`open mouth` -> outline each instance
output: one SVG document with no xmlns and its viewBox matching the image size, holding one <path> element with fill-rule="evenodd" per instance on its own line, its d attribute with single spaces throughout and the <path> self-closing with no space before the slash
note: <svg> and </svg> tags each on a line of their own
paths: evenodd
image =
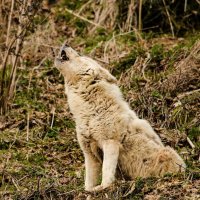
<svg viewBox="0 0 200 200">
<path fill-rule="evenodd" d="M 80 57 L 80 54 L 77 52 L 67 44 L 64 44 L 61 48 L 59 53 L 57 57 L 57 60 L 61 62 L 65 62 L 71 60 L 69 59 L 73 59 L 77 57 Z"/>
<path fill-rule="evenodd" d="M 69 58 L 64 50 L 61 51 L 61 56 L 60 57 L 61 61 L 68 61 L 69 59 Z"/>
</svg>

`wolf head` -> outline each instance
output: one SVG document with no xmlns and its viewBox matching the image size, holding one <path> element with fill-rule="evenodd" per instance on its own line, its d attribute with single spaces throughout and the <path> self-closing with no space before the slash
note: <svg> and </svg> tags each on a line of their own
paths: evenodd
<svg viewBox="0 0 200 200">
<path fill-rule="evenodd" d="M 103 68 L 94 60 L 88 57 L 84 56 L 82 56 L 69 46 L 69 45 L 66 44 L 61 47 L 59 54 L 55 60 L 55 67 L 61 72 L 64 77 L 66 83 L 70 85 L 85 84 L 89 84 L 95 81 L 106 81 L 112 83 L 116 83 L 116 78 L 111 75 L 107 70 Z"/>
</svg>

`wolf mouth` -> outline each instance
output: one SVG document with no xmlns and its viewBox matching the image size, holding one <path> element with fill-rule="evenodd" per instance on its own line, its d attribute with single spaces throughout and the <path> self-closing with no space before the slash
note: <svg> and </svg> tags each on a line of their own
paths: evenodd
<svg viewBox="0 0 200 200">
<path fill-rule="evenodd" d="M 69 59 L 69 58 L 64 50 L 61 51 L 61 57 L 60 55 L 61 61 L 68 61 Z"/>
</svg>

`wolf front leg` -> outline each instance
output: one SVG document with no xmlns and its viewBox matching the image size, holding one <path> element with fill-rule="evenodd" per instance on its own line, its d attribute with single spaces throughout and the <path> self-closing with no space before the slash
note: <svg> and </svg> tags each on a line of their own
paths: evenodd
<svg viewBox="0 0 200 200">
<path fill-rule="evenodd" d="M 100 174 L 101 164 L 93 154 L 88 152 L 84 152 L 85 162 L 85 190 L 88 191 L 92 191 L 94 188 L 98 183 L 98 179 Z"/>
<path fill-rule="evenodd" d="M 99 160 L 97 158 L 92 150 L 90 141 L 89 141 L 86 139 L 80 134 L 77 134 L 79 143 L 84 155 L 85 161 L 85 190 L 88 191 L 92 191 L 94 187 L 98 184 L 98 179 L 100 175 L 101 168 L 101 164 Z"/>
<path fill-rule="evenodd" d="M 118 161 L 119 153 L 119 144 L 117 141 L 113 140 L 108 140 L 104 142 L 103 143 L 103 154 L 104 154 L 102 172 L 102 181 L 101 185 L 97 186 L 92 190 L 95 191 L 99 191 L 104 189 L 110 186 L 115 181 L 115 177 L 116 169 Z"/>
</svg>

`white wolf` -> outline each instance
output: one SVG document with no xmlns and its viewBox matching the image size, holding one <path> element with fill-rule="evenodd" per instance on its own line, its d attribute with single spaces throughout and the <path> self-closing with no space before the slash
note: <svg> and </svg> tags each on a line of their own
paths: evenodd
<svg viewBox="0 0 200 200">
<path fill-rule="evenodd" d="M 55 61 L 55 65 L 60 71 L 64 77 L 66 93 L 68 97 L 68 102 L 76 123 L 76 129 L 78 141 L 85 157 L 85 190 L 90 191 L 97 191 L 109 187 L 115 180 L 117 165 L 126 177 L 133 179 L 136 177 L 161 176 L 168 172 L 174 173 L 185 170 L 185 163 L 177 153 L 172 148 L 164 146 L 158 136 L 146 120 L 140 119 L 136 116 L 135 112 L 131 110 L 129 106 L 124 100 L 119 88 L 116 84 L 116 78 L 111 75 L 107 70 L 103 68 L 95 61 L 89 57 L 81 56 L 68 45 L 64 45 Z M 102 181 L 100 185 L 97 184 L 102 171 Z M 103 159 L 100 155 L 100 150 L 103 154 Z"/>
</svg>

